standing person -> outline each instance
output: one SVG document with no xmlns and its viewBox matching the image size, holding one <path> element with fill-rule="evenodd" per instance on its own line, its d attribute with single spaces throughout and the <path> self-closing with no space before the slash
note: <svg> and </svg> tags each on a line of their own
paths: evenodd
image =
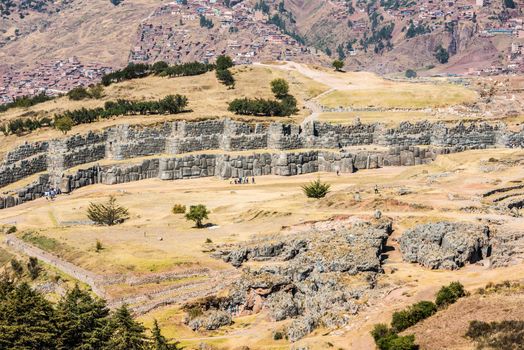
<svg viewBox="0 0 524 350">
<path fill-rule="evenodd" d="M 340 177 L 340 171 L 337 169 L 336 173 L 338 177 L 339 175 Z"/>
<path fill-rule="evenodd" d="M 375 185 L 374 189 L 374 193 L 376 194 L 380 194 L 379 193 L 378 185 Z"/>
<path fill-rule="evenodd" d="M 255 178 L 253 175 L 252 180 L 252 184 L 255 184 Z"/>
</svg>

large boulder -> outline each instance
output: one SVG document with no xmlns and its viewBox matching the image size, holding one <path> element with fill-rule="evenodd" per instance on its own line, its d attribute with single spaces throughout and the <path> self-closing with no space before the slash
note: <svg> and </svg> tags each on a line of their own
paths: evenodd
<svg viewBox="0 0 524 350">
<path fill-rule="evenodd" d="M 481 225 L 451 222 L 440 222 L 434 223 L 419 225 L 410 230 L 405 231 L 399 240 L 401 252 L 405 261 L 412 262 L 416 262 L 426 267 L 433 269 L 448 269 L 452 270 L 462 267 L 467 263 L 474 263 L 489 256 L 491 252 L 490 233 L 489 227 Z"/>
</svg>

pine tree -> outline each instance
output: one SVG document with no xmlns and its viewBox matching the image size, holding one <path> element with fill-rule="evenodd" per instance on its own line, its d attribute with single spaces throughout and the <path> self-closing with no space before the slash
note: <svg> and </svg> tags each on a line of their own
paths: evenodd
<svg viewBox="0 0 524 350">
<path fill-rule="evenodd" d="M 108 325 L 109 317 L 108 319 L 109 311 L 106 306 L 105 301 L 93 298 L 88 292 L 82 290 L 76 285 L 73 289 L 67 292 L 58 303 L 56 313 L 57 326 L 58 332 L 57 349 L 72 349 L 93 350 L 102 348 L 105 343 L 109 340 L 110 336 Z"/>
<path fill-rule="evenodd" d="M 178 349 L 177 344 L 178 346 L 178 342 L 172 343 L 174 344 L 169 343 L 167 339 L 161 334 L 161 330 L 156 319 L 155 318 L 154 322 L 152 330 L 151 329 L 152 335 L 151 339 L 152 338 L 154 345 L 153 344 L 153 349 L 158 350 L 176 350 Z"/>
<path fill-rule="evenodd" d="M 54 321 L 55 314 L 52 305 L 40 294 L 32 290 L 27 283 L 22 283 L 8 293 L 4 300 L 0 299 L 0 349 L 37 349 L 46 350 L 55 348 L 56 329 Z"/>
<path fill-rule="evenodd" d="M 145 328 L 141 323 L 134 321 L 130 312 L 126 305 L 124 305 L 115 311 L 110 320 L 110 327 L 112 334 L 111 338 L 105 345 L 104 349 L 111 350 L 144 350 L 148 348 L 148 342 L 145 333 Z"/>
<path fill-rule="evenodd" d="M 90 204 L 87 210 L 87 215 L 89 219 L 96 223 L 100 225 L 104 225 L 111 226 L 122 222 L 129 218 L 128 210 L 124 207 L 117 205 L 115 196 L 110 196 L 107 204 L 101 203 L 90 203 Z"/>
</svg>

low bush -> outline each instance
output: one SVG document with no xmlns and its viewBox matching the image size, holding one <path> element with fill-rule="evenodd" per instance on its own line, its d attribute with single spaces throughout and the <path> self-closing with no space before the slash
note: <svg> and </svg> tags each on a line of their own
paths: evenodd
<svg viewBox="0 0 524 350">
<path fill-rule="evenodd" d="M 416 324 L 420 321 L 427 318 L 436 313 L 437 309 L 436 305 L 432 302 L 428 301 L 421 301 L 411 306 L 405 310 L 400 311 L 393 314 L 391 325 L 395 332 L 400 332 Z"/>
<path fill-rule="evenodd" d="M 477 343 L 479 349 L 489 348 L 490 349 L 522 349 L 522 345 L 524 344 L 524 321 L 518 320 L 506 320 L 499 322 L 495 322 L 471 321 L 465 336 L 471 339 Z"/>
<path fill-rule="evenodd" d="M 377 324 L 371 332 L 371 334 L 374 339 L 377 346 L 379 350 L 417 350 L 419 347 L 415 344 L 415 340 L 414 335 L 400 336 L 391 329 L 385 324 Z"/>
<path fill-rule="evenodd" d="M 17 227 L 13 225 L 14 226 L 10 226 L 6 231 L 6 234 L 12 234 L 16 232 L 17 232 Z"/>
<path fill-rule="evenodd" d="M 455 303 L 458 299 L 466 295 L 464 288 L 462 284 L 458 282 L 451 282 L 450 285 L 442 287 L 437 294 L 435 303 L 438 308 L 444 308 L 451 304 Z"/>
<path fill-rule="evenodd" d="M 186 206 L 181 204 L 175 204 L 172 209 L 172 213 L 175 214 L 185 214 L 186 210 Z"/>
</svg>

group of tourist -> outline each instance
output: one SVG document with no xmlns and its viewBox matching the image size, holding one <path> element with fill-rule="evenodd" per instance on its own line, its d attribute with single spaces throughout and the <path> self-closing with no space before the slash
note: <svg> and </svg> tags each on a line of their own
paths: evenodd
<svg viewBox="0 0 524 350">
<path fill-rule="evenodd" d="M 230 184 L 249 184 L 250 182 L 249 177 L 241 177 L 230 180 Z M 251 179 L 251 183 L 254 184 L 255 184 L 255 177 L 252 177 Z"/>
<path fill-rule="evenodd" d="M 59 188 L 50 188 L 49 190 L 44 192 L 44 195 L 46 199 L 46 200 L 50 201 L 49 200 L 53 201 L 55 199 L 56 195 L 61 194 L 61 192 Z"/>
</svg>

